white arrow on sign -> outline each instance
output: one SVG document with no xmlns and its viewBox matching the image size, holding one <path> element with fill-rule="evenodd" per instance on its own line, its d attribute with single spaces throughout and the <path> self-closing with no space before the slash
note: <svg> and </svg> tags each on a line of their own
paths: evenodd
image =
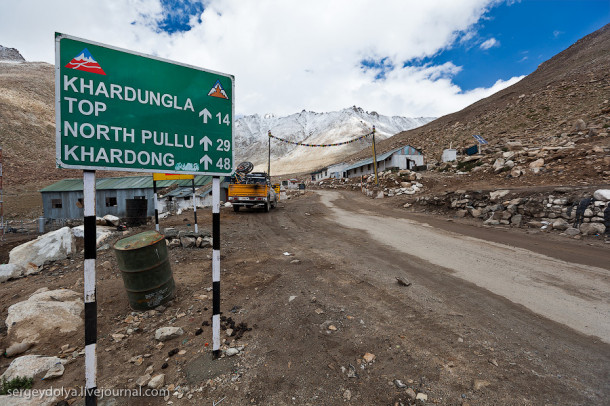
<svg viewBox="0 0 610 406">
<path fill-rule="evenodd" d="M 212 118 L 212 114 L 210 112 L 207 108 L 205 108 L 199 112 L 199 117 L 203 116 L 203 123 L 206 124 L 207 124 L 207 122 L 208 118 Z"/>
<path fill-rule="evenodd" d="M 212 145 L 214 143 L 206 136 L 200 140 L 200 145 L 203 145 L 204 151 L 206 152 L 208 151 L 208 147 Z"/>
<path fill-rule="evenodd" d="M 204 155 L 200 160 L 200 164 L 202 164 L 202 162 L 205 166 L 205 170 L 208 170 L 208 166 L 213 162 L 211 158 L 210 158 L 206 155 Z"/>
</svg>

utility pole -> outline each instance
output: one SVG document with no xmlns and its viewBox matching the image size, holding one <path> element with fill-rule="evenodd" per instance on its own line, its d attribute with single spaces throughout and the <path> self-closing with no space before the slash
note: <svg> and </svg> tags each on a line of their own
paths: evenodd
<svg viewBox="0 0 610 406">
<path fill-rule="evenodd" d="M 269 129 L 268 134 L 268 171 L 267 173 L 269 177 L 271 176 L 270 173 L 270 164 L 271 146 L 271 132 Z"/>
<path fill-rule="evenodd" d="M 373 143 L 372 147 L 373 155 L 373 161 L 375 177 L 375 184 L 378 185 L 379 185 L 378 179 L 377 164 L 376 154 L 375 143 L 375 126 L 373 126 L 372 135 Z"/>
</svg>

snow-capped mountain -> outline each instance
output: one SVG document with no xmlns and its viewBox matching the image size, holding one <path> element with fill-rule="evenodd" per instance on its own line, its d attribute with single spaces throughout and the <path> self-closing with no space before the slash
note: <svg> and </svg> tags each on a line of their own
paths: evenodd
<svg viewBox="0 0 610 406">
<path fill-rule="evenodd" d="M 235 122 L 235 145 L 237 162 L 250 161 L 254 163 L 257 170 L 267 170 L 268 141 L 268 130 L 274 136 L 291 141 L 313 144 L 324 144 L 344 142 L 371 132 L 374 125 L 376 129 L 376 140 L 381 140 L 403 131 L 423 125 L 435 119 L 429 117 L 411 118 L 396 116 L 391 117 L 380 115 L 375 112 L 367 112 L 356 106 L 339 111 L 322 113 L 304 111 L 284 117 L 278 117 L 272 114 L 243 116 Z M 271 139 L 271 175 L 277 175 L 309 171 L 337 162 L 351 154 L 371 145 L 373 139 L 369 137 L 356 142 L 336 147 L 314 148 L 289 144 Z"/>
</svg>

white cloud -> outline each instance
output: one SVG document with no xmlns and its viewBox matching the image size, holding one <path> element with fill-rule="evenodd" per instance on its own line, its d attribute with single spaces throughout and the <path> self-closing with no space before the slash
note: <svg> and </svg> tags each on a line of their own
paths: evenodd
<svg viewBox="0 0 610 406">
<path fill-rule="evenodd" d="M 330 2 L 324 0 L 296 1 L 263 0 L 257 1 L 231 0 L 207 0 L 200 22 L 191 17 L 192 30 L 171 35 L 157 30 L 155 22 L 163 16 L 159 0 L 55 0 L 22 0 L 0 4 L 0 44 L 19 49 L 26 59 L 53 62 L 53 32 L 55 31 L 236 75 L 236 113 L 246 114 L 272 112 L 285 115 L 301 110 L 328 111 L 356 105 L 385 114 L 416 116 L 434 116 L 453 112 L 518 80 L 499 81 L 490 88 L 463 92 L 451 79 L 461 68 L 451 64 L 402 67 L 405 61 L 431 56 L 454 45 L 463 36 L 474 37 L 473 28 L 489 8 L 501 0 L 430 0 L 423 2 L 357 0 Z M 386 64 L 395 68 L 385 73 L 385 80 L 376 80 L 376 69 L 363 70 L 360 63 L 363 59 L 380 60 L 387 57 Z"/>
<path fill-rule="evenodd" d="M 494 38 L 491 38 L 481 43 L 480 48 L 484 50 L 487 50 L 493 47 L 497 47 L 500 46 L 500 42 L 498 41 Z"/>
</svg>

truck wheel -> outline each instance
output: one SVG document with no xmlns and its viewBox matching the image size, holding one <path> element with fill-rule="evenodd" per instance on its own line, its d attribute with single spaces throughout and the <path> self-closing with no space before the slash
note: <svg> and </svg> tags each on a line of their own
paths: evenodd
<svg viewBox="0 0 610 406">
<path fill-rule="evenodd" d="M 269 212 L 270 210 L 270 203 L 268 202 L 266 202 L 264 208 L 265 212 Z"/>
<path fill-rule="evenodd" d="M 234 212 L 239 212 L 239 210 L 240 206 L 237 205 L 233 205 L 233 208 Z"/>
</svg>

